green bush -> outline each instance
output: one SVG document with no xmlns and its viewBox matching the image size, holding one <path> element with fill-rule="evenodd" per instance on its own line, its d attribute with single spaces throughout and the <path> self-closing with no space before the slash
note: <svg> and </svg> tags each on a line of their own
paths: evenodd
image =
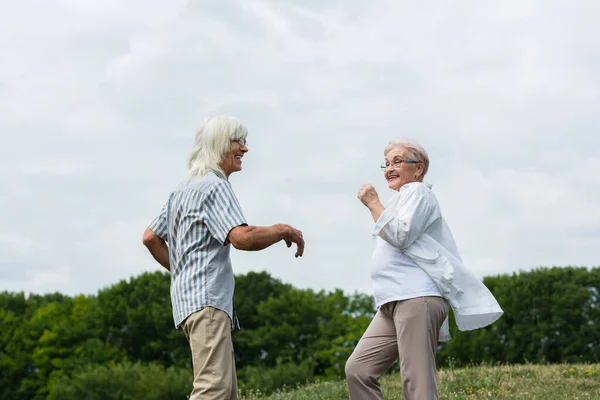
<svg viewBox="0 0 600 400">
<path fill-rule="evenodd" d="M 443 344 L 439 356 L 440 366 L 447 365 L 448 359 L 453 359 L 456 366 L 464 366 L 470 363 L 521 363 L 600 362 L 600 268 L 540 268 L 530 271 L 485 278 L 484 282 L 497 299 L 504 311 L 504 315 L 493 324 L 485 328 L 471 331 L 458 331 L 453 319 L 450 319 L 452 340 Z"/>
<path fill-rule="evenodd" d="M 48 400 L 141 400 L 166 400 L 187 399 L 192 389 L 192 374 L 190 370 L 174 367 L 165 368 L 155 363 L 148 364 L 125 362 L 123 363 L 111 363 L 104 365 L 95 365 L 87 366 L 71 377 L 62 377 L 52 382 Z"/>
<path fill-rule="evenodd" d="M 170 277 L 165 272 L 143 274 L 99 291 L 97 295 L 69 297 L 58 293 L 42 295 L 0 292 L 0 399 L 27 400 L 70 399 L 131 399 L 186 398 L 193 385 L 189 345 L 181 331 L 173 328 L 169 293 Z M 295 288 L 272 277 L 265 272 L 236 275 L 236 306 L 243 329 L 233 333 L 236 362 L 239 369 L 239 386 L 242 391 L 252 389 L 270 392 L 279 387 L 323 379 L 343 378 L 345 362 L 371 320 L 373 312 L 373 297 L 357 293 L 349 295 L 339 290 L 329 292 Z M 599 363 L 600 356 L 600 268 L 539 268 L 530 271 L 485 278 L 485 282 L 506 313 L 497 322 L 485 328 L 466 332 L 459 331 L 450 317 L 453 340 L 441 344 L 437 366 L 462 366 L 482 363 Z M 125 360 L 137 361 L 144 364 L 121 363 Z M 397 362 L 392 370 L 397 373 Z"/>
<path fill-rule="evenodd" d="M 251 392 L 272 393 L 278 389 L 295 388 L 301 385 L 314 381 L 314 372 L 315 362 L 309 359 L 298 364 L 291 362 L 284 362 L 279 358 L 275 367 L 260 367 L 248 366 L 239 371 L 239 377 L 240 381 L 239 388 L 244 394 Z"/>
</svg>

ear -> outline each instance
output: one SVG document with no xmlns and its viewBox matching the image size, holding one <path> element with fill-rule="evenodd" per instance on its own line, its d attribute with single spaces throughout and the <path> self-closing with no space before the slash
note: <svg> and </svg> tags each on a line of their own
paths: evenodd
<svg viewBox="0 0 600 400">
<path fill-rule="evenodd" d="M 417 178 L 420 179 L 423 177 L 424 166 L 423 163 L 419 163 L 418 165 L 417 163 Z"/>
</svg>

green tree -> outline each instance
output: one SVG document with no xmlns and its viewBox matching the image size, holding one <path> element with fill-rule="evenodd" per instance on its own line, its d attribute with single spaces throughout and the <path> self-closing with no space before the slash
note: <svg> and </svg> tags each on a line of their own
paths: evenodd
<svg viewBox="0 0 600 400">
<path fill-rule="evenodd" d="M 534 362 L 572 362 L 576 361 L 595 362 L 600 361 L 600 300 L 599 296 L 600 284 L 600 268 L 593 269 L 569 267 L 555 268 L 539 268 L 531 271 L 485 278 L 484 282 L 496 297 L 505 313 L 502 318 L 490 326 L 479 330 L 467 332 L 459 332 L 453 323 L 451 327 L 453 340 L 442 346 L 440 361 L 445 364 L 451 357 L 458 364 L 484 361 L 513 363 Z"/>
<path fill-rule="evenodd" d="M 141 399 L 148 400 L 168 400 L 187 399 L 192 387 L 192 372 L 186 368 L 171 367 L 167 368 L 157 363 L 132 363 L 128 361 L 121 363 L 108 363 L 104 365 L 89 365 L 83 368 L 71 377 L 62 377 L 54 381 L 50 389 L 48 400 L 137 400 Z"/>
<path fill-rule="evenodd" d="M 260 358 L 253 364 L 274 367 L 278 361 L 300 363 L 305 360 L 313 360 L 315 364 L 315 375 L 340 375 L 343 371 L 345 360 L 366 328 L 373 314 L 373 303 L 371 298 L 364 296 L 347 297 L 341 290 L 330 292 L 291 288 L 276 297 L 271 297 L 261 303 L 257 310 L 257 317 L 262 324 L 248 334 L 254 338 L 255 345 L 260 351 Z"/>
<path fill-rule="evenodd" d="M 29 398 L 20 392 L 21 381 L 27 377 L 33 370 L 31 355 L 32 346 L 27 343 L 23 326 L 23 318 L 18 316 L 15 312 L 6 308 L 0 308 L 0 398 L 5 399 L 12 399 L 19 400 Z M 8 295 L 2 294 L 0 297 Z"/>
<path fill-rule="evenodd" d="M 165 366 L 176 365 L 190 367 L 191 361 L 188 344 L 182 332 L 174 327 L 170 294 L 170 274 L 161 272 L 142 274 L 127 281 L 122 281 L 98 292 L 99 311 L 96 317 L 101 321 L 102 333 L 102 338 L 105 342 L 122 350 L 126 353 L 129 359 L 134 361 L 157 362 Z"/>
<path fill-rule="evenodd" d="M 32 369 L 21 382 L 21 392 L 30 394 L 34 393 L 33 399 L 45 399 L 52 381 L 69 374 L 81 367 L 88 364 L 103 363 L 112 360 L 121 360 L 124 356 L 124 352 L 103 342 L 98 336 L 100 331 L 97 321 L 93 317 L 97 311 L 97 303 L 94 297 L 78 296 L 74 298 L 63 298 L 60 302 L 55 301 L 45 304 L 36 310 L 29 321 L 24 326 L 27 330 L 27 337 L 35 343 L 31 356 Z"/>
<path fill-rule="evenodd" d="M 264 342 L 255 331 L 264 323 L 258 311 L 259 307 L 270 298 L 278 298 L 292 289 L 291 285 L 283 283 L 266 272 L 250 272 L 244 275 L 237 275 L 235 279 L 235 309 L 242 329 L 234 331 L 233 338 L 237 369 L 241 369 L 249 365 L 261 365 L 267 349 Z"/>
</svg>

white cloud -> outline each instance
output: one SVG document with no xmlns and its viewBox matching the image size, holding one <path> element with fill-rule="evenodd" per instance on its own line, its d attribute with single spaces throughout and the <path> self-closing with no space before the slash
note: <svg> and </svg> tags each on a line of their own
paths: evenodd
<svg viewBox="0 0 600 400">
<path fill-rule="evenodd" d="M 33 239 L 14 234 L 5 234 L 0 234 L 0 246 L 5 247 L 9 247 L 13 250 L 22 253 L 30 251 L 34 251 L 44 249 L 46 246 L 40 241 Z"/>
<path fill-rule="evenodd" d="M 306 256 L 298 261 L 283 244 L 259 253 L 233 253 L 236 272 L 264 269 L 301 287 L 370 291 L 368 267 L 372 249 L 370 216 L 355 197 L 361 184 L 372 182 L 385 200 L 390 196 L 379 171 L 383 148 L 391 138 L 406 136 L 422 141 L 433 162 L 429 176 L 467 264 L 480 276 L 514 271 L 540 265 L 598 265 L 595 249 L 600 246 L 600 203 L 599 110 L 600 59 L 596 50 L 598 4 L 584 0 L 564 8 L 561 2 L 485 2 L 457 4 L 340 1 L 309 2 L 248 0 L 209 2 L 111 1 L 16 2 L 0 4 L 0 50 L 4 56 L 0 68 L 0 130 L 4 144 L 0 149 L 0 217 L 2 221 L 0 285 L 11 290 L 33 288 L 40 291 L 90 292 L 141 271 L 160 268 L 140 245 L 141 234 L 177 181 L 185 178 L 185 165 L 195 129 L 205 116 L 215 113 L 235 114 L 250 126 L 250 149 L 243 172 L 231 178 L 251 224 L 291 223 L 304 231 L 307 242 Z"/>
<path fill-rule="evenodd" d="M 24 175 L 71 175 L 76 173 L 79 168 L 77 161 L 73 160 L 50 160 L 43 163 L 36 162 L 31 164 L 24 165 L 21 169 Z"/>
</svg>

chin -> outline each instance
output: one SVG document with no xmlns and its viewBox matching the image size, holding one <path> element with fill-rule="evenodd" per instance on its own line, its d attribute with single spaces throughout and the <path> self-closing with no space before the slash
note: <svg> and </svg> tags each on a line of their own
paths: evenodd
<svg viewBox="0 0 600 400">
<path fill-rule="evenodd" d="M 400 188 L 402 186 L 395 182 L 388 182 L 388 187 L 393 190 L 398 191 Z"/>
</svg>

